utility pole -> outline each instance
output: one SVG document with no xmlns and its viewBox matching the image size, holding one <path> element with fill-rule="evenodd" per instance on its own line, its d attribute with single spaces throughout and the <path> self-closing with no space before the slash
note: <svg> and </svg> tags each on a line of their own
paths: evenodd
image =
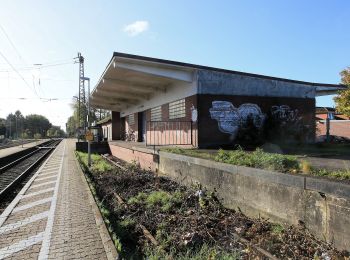
<svg viewBox="0 0 350 260">
<path fill-rule="evenodd" d="M 84 58 L 79 51 L 78 55 L 79 65 L 79 87 L 78 106 L 78 126 L 80 130 L 83 126 L 84 132 L 85 133 L 86 131 L 87 124 L 86 121 L 86 100 L 85 87 L 84 82 L 85 84 L 84 75 Z M 83 119 L 83 122 L 81 122 L 81 119 Z M 79 135 L 78 137 L 78 142 L 79 140 Z"/>
</svg>

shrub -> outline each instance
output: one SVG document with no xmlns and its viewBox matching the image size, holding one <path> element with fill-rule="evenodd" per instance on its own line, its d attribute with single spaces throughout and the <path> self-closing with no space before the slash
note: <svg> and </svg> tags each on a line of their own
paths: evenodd
<svg viewBox="0 0 350 260">
<path fill-rule="evenodd" d="M 96 154 L 92 154 L 91 157 L 91 169 L 93 172 L 102 173 L 109 171 L 113 169 L 113 166 L 111 165 L 102 158 L 102 156 Z M 77 154 L 84 165 L 87 166 L 88 164 L 88 154 L 86 153 L 81 152 L 77 152 Z"/>
<path fill-rule="evenodd" d="M 145 204 L 146 208 L 159 207 L 165 212 L 171 210 L 174 206 L 178 205 L 182 202 L 183 196 L 181 192 L 179 191 L 175 191 L 177 192 L 169 193 L 161 190 L 159 191 L 154 191 L 149 194 L 142 193 L 142 192 L 137 195 L 138 196 L 133 197 L 128 200 L 128 204 Z"/>
<path fill-rule="evenodd" d="M 295 156 L 287 155 L 276 154 L 263 152 L 262 148 L 257 150 L 253 152 L 246 152 L 242 150 L 238 150 L 230 151 L 219 150 L 218 154 L 215 156 L 215 160 L 221 162 L 250 167 L 272 170 L 283 172 L 295 172 L 300 170 L 299 162 Z"/>
</svg>

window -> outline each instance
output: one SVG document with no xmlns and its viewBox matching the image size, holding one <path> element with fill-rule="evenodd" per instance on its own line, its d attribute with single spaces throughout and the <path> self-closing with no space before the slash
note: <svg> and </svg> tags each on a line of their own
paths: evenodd
<svg viewBox="0 0 350 260">
<path fill-rule="evenodd" d="M 151 111 L 151 121 L 161 121 L 162 117 L 162 113 L 161 106 L 157 106 L 159 107 L 152 108 Z"/>
<path fill-rule="evenodd" d="M 171 119 L 182 118 L 186 116 L 185 105 L 185 99 L 182 99 L 177 101 L 169 103 L 169 119 Z"/>
<path fill-rule="evenodd" d="M 128 123 L 129 125 L 133 125 L 135 123 L 134 114 L 132 114 L 128 116 Z"/>
</svg>

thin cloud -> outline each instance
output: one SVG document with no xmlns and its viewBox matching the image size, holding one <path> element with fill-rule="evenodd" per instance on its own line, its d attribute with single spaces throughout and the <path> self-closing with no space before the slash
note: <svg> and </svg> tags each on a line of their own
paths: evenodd
<svg viewBox="0 0 350 260">
<path fill-rule="evenodd" d="M 148 30 L 149 28 L 149 22 L 147 21 L 135 21 L 135 22 L 125 26 L 123 30 L 125 32 L 130 36 L 135 36 L 139 34 Z"/>
</svg>

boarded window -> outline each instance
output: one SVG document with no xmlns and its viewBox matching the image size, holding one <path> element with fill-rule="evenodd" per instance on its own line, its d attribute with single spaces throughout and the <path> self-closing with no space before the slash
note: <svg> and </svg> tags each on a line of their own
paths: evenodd
<svg viewBox="0 0 350 260">
<path fill-rule="evenodd" d="M 162 113 L 161 106 L 157 106 L 159 107 L 152 108 L 151 111 L 151 121 L 161 121 L 162 117 Z"/>
<path fill-rule="evenodd" d="M 135 123 L 134 114 L 132 114 L 128 116 L 128 123 L 129 125 L 133 125 Z"/>
<path fill-rule="evenodd" d="M 177 101 L 169 103 L 169 119 L 171 119 L 182 118 L 186 116 L 185 105 L 185 99 L 182 99 Z"/>
</svg>

